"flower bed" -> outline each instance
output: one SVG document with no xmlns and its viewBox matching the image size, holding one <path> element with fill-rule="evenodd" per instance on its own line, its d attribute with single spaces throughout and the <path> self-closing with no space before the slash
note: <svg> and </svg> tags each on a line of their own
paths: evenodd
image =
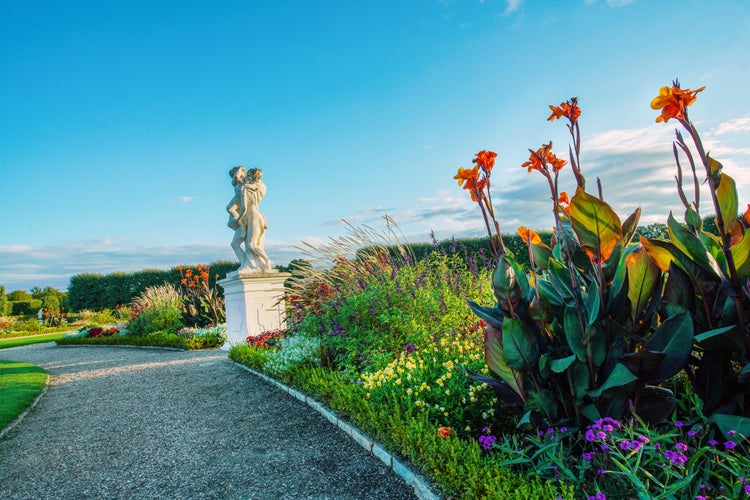
<svg viewBox="0 0 750 500">
<path fill-rule="evenodd" d="M 427 260 L 416 262 L 405 247 L 399 255 L 372 243 L 353 260 L 342 259 L 343 249 L 320 249 L 336 263 L 325 271 L 301 270 L 290 301 L 289 330 L 280 342 L 238 346 L 229 351 L 232 359 L 272 374 L 325 401 L 336 410 L 349 416 L 366 432 L 419 465 L 447 495 L 463 498 L 739 498 L 749 496 L 750 372 L 750 211 L 741 214 L 735 183 L 706 152 L 686 111 L 701 90 L 682 89 L 677 82 L 662 89 L 651 105 L 661 113 L 657 121 L 677 120 L 690 136 L 692 147 L 678 134 L 673 148 L 678 162 L 678 190 L 685 207 L 685 224 L 668 217 L 668 239 L 640 237 L 634 242 L 640 210 L 622 221 L 600 194 L 588 194 L 581 164 L 580 109 L 576 98 L 553 107 L 549 120 L 565 119 L 572 138 L 569 162 L 556 156 L 550 143 L 532 151 L 524 169 L 543 176 L 550 188 L 555 234 L 548 244 L 530 229 L 518 228 L 528 247 L 529 267 L 519 264 L 507 249 L 492 205 L 490 178 L 497 154 L 487 150 L 477 154 L 472 169 L 460 169 L 455 177 L 479 206 L 489 235 L 495 269 L 436 250 Z M 704 167 L 719 234 L 704 231 L 697 191 L 691 204 L 683 189 L 681 160 L 690 166 L 695 186 L 699 186 L 698 166 Z M 577 188 L 573 197 L 560 190 L 560 174 L 568 163 Z"/>
</svg>

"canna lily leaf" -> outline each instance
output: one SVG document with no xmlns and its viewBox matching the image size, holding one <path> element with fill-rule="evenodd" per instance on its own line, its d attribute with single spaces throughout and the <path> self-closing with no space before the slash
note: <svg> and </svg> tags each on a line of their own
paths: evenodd
<svg viewBox="0 0 750 500">
<path fill-rule="evenodd" d="M 637 247 L 631 246 L 626 248 L 622 254 L 611 284 L 608 295 L 608 308 L 612 307 L 613 303 L 617 300 L 620 293 L 624 286 L 625 280 L 627 273 L 627 268 L 626 264 L 628 255 L 635 251 Z"/>
<path fill-rule="evenodd" d="M 570 349 L 580 361 L 586 361 L 586 349 L 584 343 L 583 333 L 577 309 L 573 307 L 566 307 L 564 315 L 564 329 L 567 342 Z"/>
<path fill-rule="evenodd" d="M 690 257 L 697 265 L 706 270 L 712 272 L 716 277 L 721 277 L 723 274 L 715 260 L 703 243 L 696 235 L 678 223 L 670 212 L 668 219 L 668 229 L 670 237 L 670 241 L 686 255 Z"/>
<path fill-rule="evenodd" d="M 595 398 L 600 397 L 603 392 L 609 389 L 626 385 L 639 379 L 622 363 L 618 363 L 612 371 L 606 381 L 599 388 L 589 391 L 588 395 Z"/>
<path fill-rule="evenodd" d="M 716 413 L 707 420 L 716 424 L 728 441 L 732 441 L 738 444 L 744 441 L 750 434 L 750 418 L 734 415 Z"/>
<path fill-rule="evenodd" d="M 599 288 L 594 279 L 590 284 L 586 291 L 585 302 L 587 322 L 587 326 L 591 326 L 595 323 L 599 316 L 601 301 L 599 292 Z"/>
<path fill-rule="evenodd" d="M 552 249 L 548 246 L 542 242 L 543 243 L 537 244 L 533 243 L 530 245 L 535 264 L 538 269 L 546 270 L 549 264 L 549 260 L 552 256 Z"/>
<path fill-rule="evenodd" d="M 502 330 L 502 325 L 505 315 L 501 309 L 482 306 L 470 300 L 467 300 L 469 306 L 476 315 L 483 320 L 494 327 Z"/>
<path fill-rule="evenodd" d="M 692 230 L 696 232 L 701 232 L 703 227 L 703 222 L 699 214 L 689 205 L 685 213 L 685 221 Z"/>
<path fill-rule="evenodd" d="M 645 349 L 641 349 L 641 350 L 631 353 L 625 355 L 620 358 L 621 362 L 634 374 L 639 377 L 652 373 L 657 369 L 666 356 L 666 353 L 652 351 Z"/>
<path fill-rule="evenodd" d="M 672 413 L 676 405 L 676 399 L 672 391 L 663 387 L 645 386 L 638 396 L 636 411 L 637 415 L 648 424 L 657 424 L 667 419 Z"/>
<path fill-rule="evenodd" d="M 641 317 L 643 311 L 651 301 L 657 288 L 661 275 L 661 271 L 642 246 L 626 257 L 626 262 L 628 282 L 628 295 L 631 305 L 631 318 L 634 324 L 637 319 Z"/>
<path fill-rule="evenodd" d="M 669 317 L 683 310 L 693 310 L 695 303 L 695 295 L 694 286 L 690 278 L 686 272 L 676 264 L 672 263 L 668 271 L 668 275 L 662 295 L 662 300 L 665 310 L 665 316 Z M 669 312 L 674 310 L 674 314 Z"/>
<path fill-rule="evenodd" d="M 724 231 L 728 232 L 729 226 L 737 219 L 738 211 L 738 197 L 734 179 L 728 175 L 722 173 L 716 190 L 716 194 L 720 212 L 724 225 Z"/>
<path fill-rule="evenodd" d="M 733 246 L 730 249 L 735 265 L 737 273 L 740 279 L 744 280 L 750 278 L 750 230 L 746 230 L 744 235 L 741 241 Z"/>
<path fill-rule="evenodd" d="M 618 242 L 622 237 L 622 228 L 620 219 L 607 203 L 586 193 L 579 187 L 571 201 L 570 208 L 570 218 L 572 227 L 578 237 L 580 244 L 592 262 L 603 263 L 608 260 Z"/>
<path fill-rule="evenodd" d="M 721 163 L 709 156 L 707 156 L 708 163 L 709 169 L 709 174 L 717 184 L 719 181 L 720 177 L 722 174 L 723 166 Z"/>
<path fill-rule="evenodd" d="M 575 355 L 571 355 L 567 357 L 559 359 L 552 360 L 550 363 L 550 367 L 553 372 L 557 373 L 561 373 L 568 369 L 569 366 L 575 361 L 576 357 Z"/>
<path fill-rule="evenodd" d="M 679 251 L 673 243 L 666 241 L 655 239 L 650 239 L 640 236 L 639 241 L 648 254 L 662 271 L 668 271 L 672 262 L 678 262 L 676 256 Z"/>
<path fill-rule="evenodd" d="M 521 399 L 525 399 L 522 375 L 517 371 L 511 368 L 505 360 L 503 348 L 503 331 L 489 324 L 486 331 L 485 350 L 485 361 L 490 371 L 496 375 L 512 389 Z"/>
<path fill-rule="evenodd" d="M 655 383 L 660 382 L 678 373 L 685 365 L 689 359 L 693 343 L 693 324 L 689 313 L 685 311 L 669 318 L 657 328 L 647 342 L 643 344 L 643 349 L 664 353 L 665 357 L 655 371 L 641 376 L 647 383 Z"/>
<path fill-rule="evenodd" d="M 523 406 L 524 402 L 520 395 L 513 390 L 508 384 L 503 381 L 499 381 L 491 377 L 485 376 L 464 368 L 468 376 L 477 382 L 484 383 L 490 386 L 498 397 L 512 406 L 519 407 Z"/>
<path fill-rule="evenodd" d="M 622 247 L 627 247 L 630 243 L 632 239 L 636 232 L 641 213 L 641 209 L 639 206 L 625 221 L 622 225 L 622 239 L 620 243 Z"/>
<path fill-rule="evenodd" d="M 536 365 L 539 357 L 538 347 L 532 332 L 529 331 L 527 325 L 522 321 L 517 319 L 506 317 L 503 323 L 502 338 L 502 344 L 503 356 L 509 367 L 515 370 L 523 370 L 528 367 Z"/>
<path fill-rule="evenodd" d="M 736 325 L 732 325 L 726 327 L 710 330 L 695 336 L 695 341 L 699 343 L 703 348 L 729 352 L 736 352 L 740 353 L 744 352 L 744 343 L 743 338 Z"/>
</svg>

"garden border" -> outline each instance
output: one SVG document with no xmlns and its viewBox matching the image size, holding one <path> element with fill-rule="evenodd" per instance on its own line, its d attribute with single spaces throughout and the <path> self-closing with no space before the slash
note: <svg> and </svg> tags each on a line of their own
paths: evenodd
<svg viewBox="0 0 750 500">
<path fill-rule="evenodd" d="M 441 498 L 432 488 L 426 479 L 412 470 L 405 464 L 396 458 L 381 445 L 373 440 L 352 424 L 341 419 L 331 410 L 315 399 L 282 383 L 271 377 L 230 359 L 230 361 L 244 370 L 275 386 L 301 402 L 305 403 L 324 417 L 333 425 L 340 429 L 353 440 L 368 452 L 380 460 L 397 474 L 407 485 L 412 487 L 417 497 L 421 500 L 437 500 Z"/>
<path fill-rule="evenodd" d="M 85 347 L 110 348 L 125 347 L 123 348 L 152 349 L 174 351 L 190 352 L 192 350 L 173 347 L 157 346 L 142 346 L 126 344 L 95 344 L 77 343 L 75 344 L 56 344 L 56 347 L 68 348 Z M 193 351 L 221 350 L 219 348 L 210 348 L 208 349 L 198 349 Z"/>
<path fill-rule="evenodd" d="M 44 386 L 32 403 L 28 406 L 10 423 L 1 430 L 0 431 L 0 439 L 2 439 L 14 428 L 21 423 L 24 419 L 32 410 L 47 392 L 52 376 L 45 370 L 47 374 Z"/>
</svg>

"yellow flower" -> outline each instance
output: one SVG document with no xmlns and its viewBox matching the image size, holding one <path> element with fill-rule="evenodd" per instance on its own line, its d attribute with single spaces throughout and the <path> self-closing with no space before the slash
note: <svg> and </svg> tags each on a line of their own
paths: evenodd
<svg viewBox="0 0 750 500">
<path fill-rule="evenodd" d="M 685 89 L 681 89 L 678 82 L 674 82 L 673 87 L 661 87 L 659 94 L 650 103 L 652 109 L 657 110 L 661 110 L 661 114 L 657 117 L 656 122 L 662 122 L 666 123 L 669 119 L 674 118 L 681 120 L 685 119 L 686 108 L 691 105 L 696 99 L 696 94 L 704 90 L 705 86 L 695 90 Z"/>
</svg>

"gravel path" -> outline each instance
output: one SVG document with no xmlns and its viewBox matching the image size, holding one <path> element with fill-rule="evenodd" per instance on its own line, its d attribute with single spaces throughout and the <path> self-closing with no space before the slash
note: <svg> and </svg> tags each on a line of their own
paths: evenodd
<svg viewBox="0 0 750 500">
<path fill-rule="evenodd" d="M 156 498 L 215 498 L 226 499 L 337 498 L 387 499 L 414 498 L 413 490 L 388 468 L 309 407 L 232 364 L 224 351 L 191 352 L 111 347 L 57 347 L 53 344 L 39 344 L 0 351 L 0 359 L 28 362 L 44 367 L 52 375 L 48 391 L 26 418 L 0 442 L 0 495 L 3 499 Z"/>
</svg>

